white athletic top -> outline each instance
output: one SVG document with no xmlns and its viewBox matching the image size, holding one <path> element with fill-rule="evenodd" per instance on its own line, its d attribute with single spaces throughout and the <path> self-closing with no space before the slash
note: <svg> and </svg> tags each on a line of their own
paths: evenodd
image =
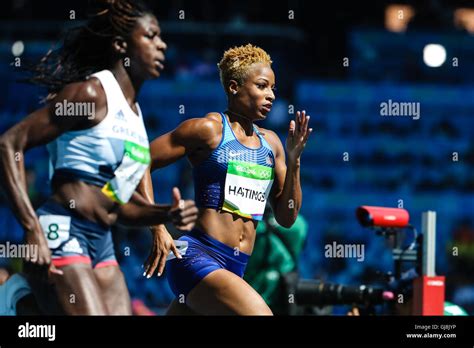
<svg viewBox="0 0 474 348">
<path fill-rule="evenodd" d="M 18 274 L 14 274 L 2 285 L 0 285 L 0 316 L 12 316 L 16 315 L 16 306 L 18 301 L 25 296 L 31 293 L 31 289 L 26 279 L 22 275 Z"/>
<path fill-rule="evenodd" d="M 89 129 L 65 132 L 47 146 L 50 155 L 51 165 L 50 175 L 53 179 L 57 177 L 80 180 L 103 188 L 102 192 L 115 201 L 122 204 L 127 202 L 135 190 L 150 162 L 149 143 L 140 108 L 137 102 L 138 115 L 133 112 L 112 72 L 108 70 L 104 70 L 89 76 L 99 79 L 105 92 L 107 101 L 107 115 L 100 123 Z M 60 117 L 94 117 L 94 114 L 85 112 L 85 110 L 91 110 L 91 104 L 88 108 L 74 109 L 75 105 L 67 105 L 65 100 L 64 105 L 59 105 L 67 116 L 56 116 Z M 80 110 L 82 115 L 77 115 Z M 70 115 L 75 112 L 76 116 Z"/>
</svg>

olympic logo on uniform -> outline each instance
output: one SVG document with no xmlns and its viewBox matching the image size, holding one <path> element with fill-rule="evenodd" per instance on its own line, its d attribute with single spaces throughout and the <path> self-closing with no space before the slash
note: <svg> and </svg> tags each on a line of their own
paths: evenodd
<svg viewBox="0 0 474 348">
<path fill-rule="evenodd" d="M 267 179 L 267 180 L 271 178 L 271 171 L 265 170 L 260 170 L 259 173 L 259 177 L 263 179 Z"/>
</svg>

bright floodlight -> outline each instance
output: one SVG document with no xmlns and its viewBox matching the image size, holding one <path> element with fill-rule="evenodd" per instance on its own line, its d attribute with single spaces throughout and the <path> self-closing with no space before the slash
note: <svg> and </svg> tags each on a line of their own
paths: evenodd
<svg viewBox="0 0 474 348">
<path fill-rule="evenodd" d="M 24 49 L 24 45 L 22 41 L 17 41 L 13 43 L 11 50 L 12 50 L 12 54 L 17 57 L 21 55 L 23 53 Z"/>
<path fill-rule="evenodd" d="M 446 58 L 446 51 L 444 47 L 442 45 L 438 44 L 428 44 L 424 47 L 423 52 L 423 59 L 425 64 L 430 67 L 439 67 L 445 62 Z"/>
</svg>

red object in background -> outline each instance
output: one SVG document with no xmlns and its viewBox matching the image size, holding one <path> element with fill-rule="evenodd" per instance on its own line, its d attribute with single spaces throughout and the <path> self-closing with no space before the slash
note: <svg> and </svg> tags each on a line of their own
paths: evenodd
<svg viewBox="0 0 474 348">
<path fill-rule="evenodd" d="M 435 315 L 444 315 L 445 287 L 445 276 L 423 276 L 415 279 L 413 285 L 413 314 L 426 316 Z"/>
<path fill-rule="evenodd" d="M 362 226 L 367 227 L 375 226 L 379 227 L 402 228 L 406 227 L 409 223 L 409 214 L 407 210 L 400 208 L 392 208 L 373 206 L 359 206 L 356 211 L 356 215 L 358 219 Z"/>
<path fill-rule="evenodd" d="M 156 313 L 149 309 L 142 300 L 138 299 L 134 299 L 131 301 L 132 307 L 132 313 L 133 315 L 144 316 L 154 316 L 157 314 Z"/>
</svg>

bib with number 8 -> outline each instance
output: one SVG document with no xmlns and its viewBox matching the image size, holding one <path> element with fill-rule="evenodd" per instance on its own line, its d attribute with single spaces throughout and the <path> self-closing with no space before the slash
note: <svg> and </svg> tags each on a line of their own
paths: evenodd
<svg viewBox="0 0 474 348">
<path fill-rule="evenodd" d="M 63 242 L 69 239 L 70 232 L 71 216 L 55 215 L 39 215 L 39 221 L 48 243 L 48 247 L 51 249 L 55 249 L 59 247 Z"/>
</svg>

